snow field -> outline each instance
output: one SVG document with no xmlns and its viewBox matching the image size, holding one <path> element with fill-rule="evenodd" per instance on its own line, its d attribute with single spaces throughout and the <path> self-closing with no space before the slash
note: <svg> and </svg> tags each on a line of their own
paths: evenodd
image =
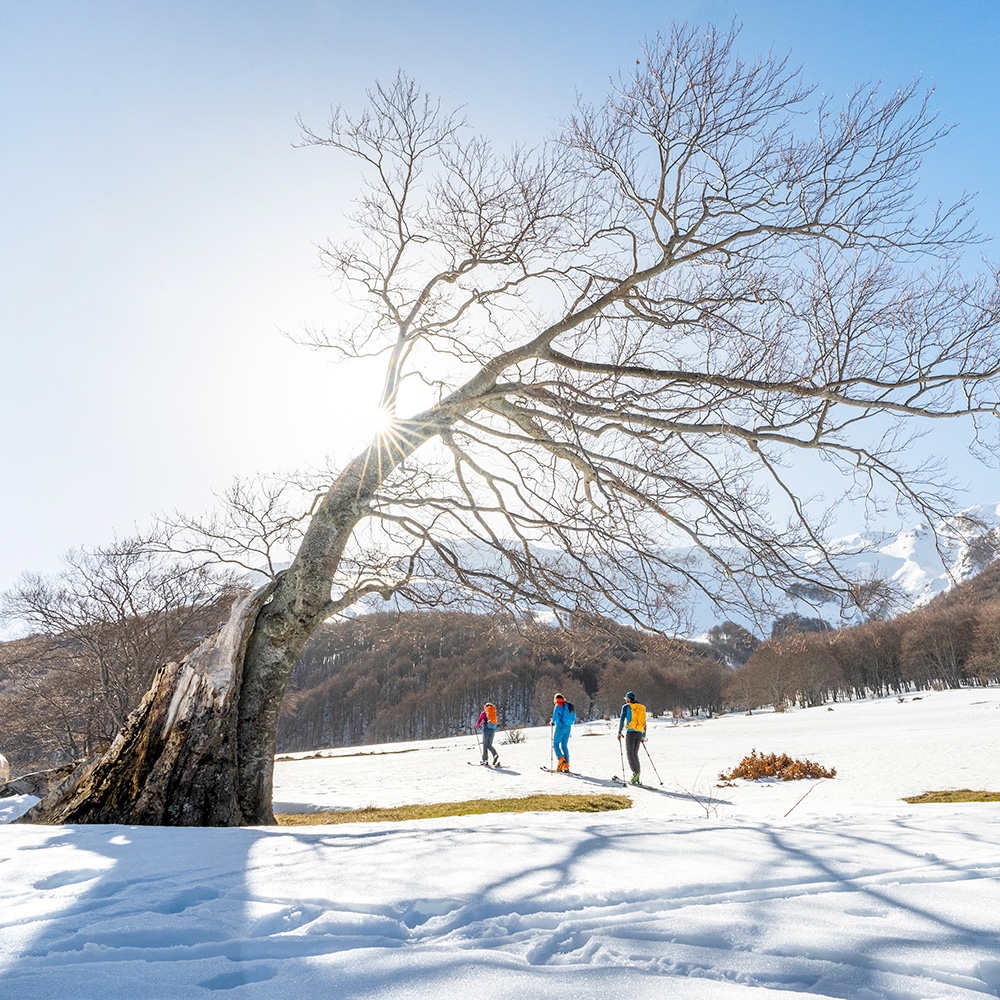
<svg viewBox="0 0 1000 1000">
<path fill-rule="evenodd" d="M 388 824 L 230 830 L 4 826 L 0 832 L 0 998 L 283 997 L 310 998 L 494 996 L 580 998 L 607 991 L 637 997 L 743 998 L 774 989 L 789 997 L 940 998 L 1000 995 L 1000 828 L 995 804 L 909 806 L 899 796 L 939 787 L 999 788 L 1000 690 L 980 689 L 833 706 L 775 715 L 736 716 L 677 726 L 657 720 L 648 744 L 664 785 L 644 766 L 651 788 L 633 790 L 634 810 L 602 814 L 501 814 Z M 276 807 L 345 808 L 565 790 L 618 791 L 608 779 L 618 768 L 617 741 L 606 723 L 574 727 L 570 759 L 580 778 L 546 774 L 548 732 L 531 730 L 524 745 L 498 746 L 504 770 L 465 766 L 478 758 L 474 737 L 337 752 L 326 758 L 276 764 Z M 832 781 L 714 785 L 719 770 L 734 766 L 752 748 L 810 758 L 839 771 Z M 18 804 L 0 799 L 10 817 Z"/>
</svg>

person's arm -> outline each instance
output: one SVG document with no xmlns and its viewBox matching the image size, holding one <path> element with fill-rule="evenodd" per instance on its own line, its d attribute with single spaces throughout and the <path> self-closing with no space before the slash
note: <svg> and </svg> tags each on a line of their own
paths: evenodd
<svg viewBox="0 0 1000 1000">
<path fill-rule="evenodd" d="M 484 724 L 484 722 L 486 719 L 486 714 L 484 710 L 480 715 L 475 725 L 474 729 L 478 730 L 479 727 Z"/>
<path fill-rule="evenodd" d="M 620 739 L 624 727 L 631 719 L 631 710 L 629 705 L 625 703 L 622 707 L 620 715 L 618 735 Z"/>
</svg>

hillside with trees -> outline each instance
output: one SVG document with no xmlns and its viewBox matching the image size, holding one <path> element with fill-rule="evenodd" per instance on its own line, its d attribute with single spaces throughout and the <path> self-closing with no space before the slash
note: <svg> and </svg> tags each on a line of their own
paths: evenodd
<svg viewBox="0 0 1000 1000">
<path fill-rule="evenodd" d="M 0 596 L 0 618 L 27 635 L 0 645 L 0 748 L 19 773 L 65 764 L 105 750 L 142 698 L 159 667 L 182 656 L 221 626 L 238 592 L 230 576 L 178 562 L 151 550 L 140 540 L 131 538 L 100 548 L 73 550 L 65 556 L 63 569 L 54 575 L 24 574 L 15 587 Z"/>
<path fill-rule="evenodd" d="M 615 715 L 626 690 L 637 690 L 653 715 L 751 711 L 766 705 L 800 706 L 1000 680 L 1000 560 L 976 576 L 924 606 L 893 619 L 836 630 L 810 618 L 779 617 L 765 642 L 731 621 L 713 627 L 702 642 L 683 642 L 605 621 L 563 629 L 535 621 L 451 611 L 370 614 L 323 625 L 299 657 L 280 711 L 278 749 L 283 752 L 447 736 L 468 730 L 486 699 L 496 703 L 503 729 L 547 723 L 555 690 L 561 690 L 576 706 L 581 719 Z M 111 740 L 122 717 L 137 706 L 156 667 L 220 625 L 233 593 L 192 605 L 172 605 L 161 579 L 159 604 L 148 592 L 142 615 L 91 606 L 86 617 L 63 591 L 33 589 L 36 612 L 49 608 L 47 632 L 38 618 L 33 636 L 0 644 L 0 748 L 11 759 L 16 773 L 60 765 L 102 750 Z M 60 631 L 53 610 L 73 608 L 79 617 Z M 131 586 L 129 600 L 139 602 L 140 587 Z"/>
<path fill-rule="evenodd" d="M 717 712 L 721 707 L 721 691 L 730 673 L 706 645 L 669 639 L 611 623 L 565 630 L 536 622 L 521 622 L 509 617 L 435 611 L 368 615 L 323 627 L 301 654 L 286 694 L 279 726 L 278 749 L 291 750 L 449 736 L 468 729 L 487 699 L 497 704 L 501 727 L 547 724 L 551 713 L 553 692 L 560 690 L 574 703 L 581 720 L 617 713 L 625 690 L 638 689 L 654 714 L 682 711 Z"/>
<path fill-rule="evenodd" d="M 1000 561 L 995 561 L 978 575 L 948 591 L 923 606 L 889 621 L 873 621 L 840 630 L 811 628 L 789 633 L 786 627 L 769 640 L 759 645 L 744 665 L 735 671 L 726 686 L 724 697 L 727 708 L 750 710 L 769 704 L 779 709 L 789 704 L 816 705 L 826 702 L 936 688 L 993 683 L 1000 679 Z"/>
</svg>

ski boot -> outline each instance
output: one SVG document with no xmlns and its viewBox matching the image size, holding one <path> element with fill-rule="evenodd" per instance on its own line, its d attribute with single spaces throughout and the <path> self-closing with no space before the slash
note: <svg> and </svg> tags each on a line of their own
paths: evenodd
<svg viewBox="0 0 1000 1000">
<path fill-rule="evenodd" d="M 641 785 L 640 773 L 638 772 L 634 772 L 629 784 L 634 785 Z"/>
</svg>

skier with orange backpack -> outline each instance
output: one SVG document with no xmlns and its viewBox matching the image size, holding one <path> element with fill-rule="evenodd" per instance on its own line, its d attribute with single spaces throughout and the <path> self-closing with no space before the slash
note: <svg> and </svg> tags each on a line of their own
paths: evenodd
<svg viewBox="0 0 1000 1000">
<path fill-rule="evenodd" d="M 482 756 L 481 764 L 488 767 L 488 752 L 493 754 L 493 766 L 499 766 L 499 757 L 493 746 L 493 740 L 498 724 L 496 706 L 491 702 L 486 702 L 477 722 L 474 728 L 478 730 L 483 725 Z"/>
</svg>

